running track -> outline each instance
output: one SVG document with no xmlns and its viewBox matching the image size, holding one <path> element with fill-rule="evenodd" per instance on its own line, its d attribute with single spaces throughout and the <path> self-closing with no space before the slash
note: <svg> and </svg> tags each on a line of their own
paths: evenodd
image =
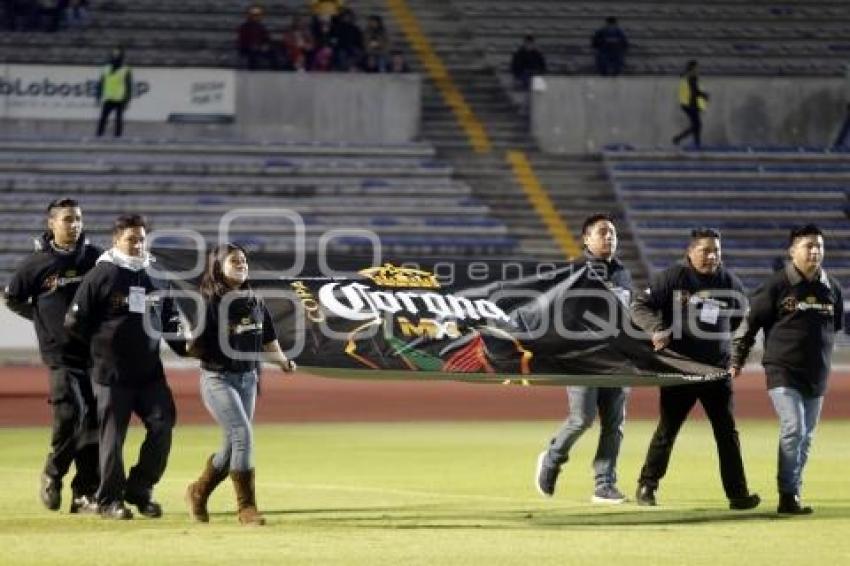
<svg viewBox="0 0 850 566">
<path fill-rule="evenodd" d="M 281 372 L 269 370 L 264 373 L 256 418 L 258 422 L 422 421 L 523 420 L 560 420 L 567 414 L 564 387 L 548 386 L 531 387 L 469 384 L 450 382 L 348 380 L 321 378 L 304 373 L 284 377 Z M 50 411 L 46 402 L 47 370 L 41 366 L 28 367 L 9 366 L 0 368 L 0 426 L 50 425 Z M 168 370 L 168 378 L 176 399 L 179 424 L 212 423 L 198 396 L 198 372 L 191 370 Z M 775 418 L 764 388 L 763 373 L 749 372 L 736 380 L 736 414 L 743 418 Z M 833 372 L 822 418 L 850 418 L 850 373 Z M 655 419 L 657 415 L 657 393 L 655 388 L 633 388 L 628 407 L 629 418 Z M 700 408 L 693 412 L 702 415 Z"/>
</svg>

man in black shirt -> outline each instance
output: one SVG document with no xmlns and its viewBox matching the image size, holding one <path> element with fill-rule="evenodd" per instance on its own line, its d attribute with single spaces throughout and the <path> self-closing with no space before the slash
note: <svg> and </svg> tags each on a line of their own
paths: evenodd
<svg viewBox="0 0 850 566">
<path fill-rule="evenodd" d="M 87 242 L 83 232 L 82 211 L 74 199 L 55 199 L 47 208 L 48 229 L 36 242 L 36 251 L 22 262 L 5 290 L 7 306 L 21 316 L 33 321 L 38 339 L 42 359 L 49 368 L 49 402 L 53 411 L 53 426 L 51 446 L 41 478 L 40 499 L 49 510 L 58 510 L 61 505 L 62 479 L 74 461 L 77 473 L 71 483 L 73 495 L 70 513 L 96 511 L 94 494 L 98 484 L 97 462 L 98 458 L 96 411 L 89 374 L 89 354 L 87 345 L 68 336 L 63 326 L 65 314 L 84 275 L 93 268 L 101 250 Z"/>
<path fill-rule="evenodd" d="M 159 355 L 160 333 L 164 330 L 172 332 L 178 328 L 179 316 L 172 299 L 157 293 L 159 287 L 147 272 L 152 259 L 145 249 L 146 223 L 140 215 L 124 215 L 115 220 L 113 231 L 113 248 L 105 252 L 80 284 L 66 317 L 65 326 L 72 333 L 91 343 L 93 362 L 92 378 L 99 420 L 101 478 L 97 498 L 101 516 L 114 519 L 131 519 L 133 514 L 123 505 L 125 501 L 136 506 L 141 514 L 153 518 L 162 516 L 161 506 L 152 499 L 152 489 L 164 472 L 170 450 L 175 416 L 175 407 Z M 126 478 L 122 454 L 124 442 L 132 413 L 137 413 L 147 430 L 137 463 Z"/>
<path fill-rule="evenodd" d="M 612 16 L 605 19 L 605 26 L 595 31 L 590 44 L 596 53 L 596 68 L 600 75 L 607 76 L 617 76 L 622 72 L 625 55 L 629 45 L 626 35 L 620 27 L 617 18 Z"/>
<path fill-rule="evenodd" d="M 750 310 L 735 340 L 732 360 L 733 376 L 740 373 L 760 329 L 764 331 L 764 352 L 762 362 L 767 378 L 768 392 L 780 421 L 779 457 L 777 474 L 779 497 L 778 512 L 786 514 L 811 514 L 813 509 L 800 503 L 800 488 L 813 434 L 818 421 L 827 385 L 835 336 L 843 327 L 843 296 L 838 281 L 823 271 L 824 243 L 823 233 L 817 226 L 811 224 L 791 230 L 789 241 L 790 261 L 783 270 L 774 273 L 751 297 Z"/>
<path fill-rule="evenodd" d="M 654 276 L 649 288 L 637 295 L 631 310 L 634 321 L 649 334 L 656 350 L 667 348 L 695 360 L 718 367 L 729 367 L 731 331 L 740 324 L 746 301 L 741 280 L 721 265 L 721 241 L 719 232 L 711 228 L 693 229 L 685 260 Z M 639 505 L 656 505 L 655 492 L 666 473 L 675 440 L 689 412 L 697 401 L 701 403 L 711 423 L 719 458 L 722 484 L 732 510 L 752 509 L 760 503 L 759 496 L 748 491 L 738 435 L 733 414 L 733 389 L 731 379 L 724 380 L 660 388 L 660 420 L 653 436 L 640 474 L 636 498 Z"/>
<path fill-rule="evenodd" d="M 623 387 L 601 387 L 571 386 L 567 388 L 569 415 L 549 443 L 546 449 L 539 454 L 536 465 L 535 482 L 538 492 L 547 497 L 553 496 L 562 467 L 568 460 L 571 447 L 593 423 L 598 413 L 600 424 L 600 432 L 597 449 L 593 462 L 595 489 L 590 501 L 601 504 L 620 504 L 627 500 L 616 486 L 617 478 L 616 467 L 623 435 L 626 402 L 629 390 Z M 616 257 L 617 245 L 617 233 L 612 217 L 606 214 L 594 214 L 585 219 L 582 228 L 584 250 L 587 268 L 625 305 L 630 303 L 631 279 L 629 271 Z"/>
<path fill-rule="evenodd" d="M 511 61 L 511 71 L 517 88 L 523 90 L 528 90 L 532 79 L 534 76 L 546 74 L 547 70 L 546 62 L 544 57 L 535 44 L 535 38 L 528 34 L 524 39 L 522 45 L 513 53 Z"/>
</svg>

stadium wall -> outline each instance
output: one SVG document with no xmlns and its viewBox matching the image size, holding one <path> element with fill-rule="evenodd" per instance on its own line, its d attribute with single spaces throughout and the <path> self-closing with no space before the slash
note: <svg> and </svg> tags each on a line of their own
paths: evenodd
<svg viewBox="0 0 850 566">
<path fill-rule="evenodd" d="M 134 96 L 125 115 L 127 136 L 150 136 L 170 138 L 202 138 L 206 137 L 305 142 L 400 143 L 412 141 L 418 135 L 421 112 L 421 78 L 416 74 L 376 75 L 341 73 L 316 74 L 236 71 L 229 69 L 170 69 L 134 67 Z M 99 113 L 95 97 L 99 67 L 0 64 L 0 127 L 5 132 L 23 135 L 92 135 Z"/>
<path fill-rule="evenodd" d="M 532 134 L 544 152 L 565 154 L 594 152 L 613 144 L 626 144 L 638 147 L 669 146 L 673 135 L 686 127 L 686 119 L 678 104 L 678 77 L 553 77 L 537 77 L 532 87 L 531 104 Z M 710 145 L 797 146 L 828 146 L 843 121 L 848 98 L 846 81 L 842 78 L 762 77 L 712 77 L 700 78 L 700 87 L 711 95 L 707 109 L 703 114 L 703 143 Z"/>
<path fill-rule="evenodd" d="M 418 134 L 421 110 L 421 81 L 419 75 L 360 75 L 348 73 L 323 74 L 241 73 L 237 88 L 237 127 L 242 135 L 299 141 L 335 141 L 381 143 L 400 143 L 412 141 Z"/>
</svg>

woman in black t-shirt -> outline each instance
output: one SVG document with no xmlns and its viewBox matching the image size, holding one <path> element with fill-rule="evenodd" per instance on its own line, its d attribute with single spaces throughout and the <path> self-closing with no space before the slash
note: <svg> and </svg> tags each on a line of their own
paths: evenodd
<svg viewBox="0 0 850 566">
<path fill-rule="evenodd" d="M 285 372 L 293 372 L 296 366 L 281 350 L 269 312 L 261 297 L 257 296 L 248 284 L 248 265 L 245 251 L 235 244 L 224 244 L 211 250 L 199 289 L 205 303 L 205 322 L 196 339 L 188 347 L 189 354 L 201 360 L 201 394 L 205 406 L 222 428 L 224 435 L 221 450 L 209 457 L 200 478 L 188 487 L 186 497 L 192 519 L 208 523 L 207 501 L 214 488 L 229 475 L 234 483 L 237 499 L 237 513 L 240 524 L 262 525 L 265 521 L 256 508 L 254 481 L 252 421 L 257 391 L 257 369 L 262 361 L 274 363 Z"/>
</svg>

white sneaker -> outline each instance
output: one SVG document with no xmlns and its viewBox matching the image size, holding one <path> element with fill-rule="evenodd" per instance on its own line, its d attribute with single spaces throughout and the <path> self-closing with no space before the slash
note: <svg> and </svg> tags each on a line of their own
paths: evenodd
<svg viewBox="0 0 850 566">
<path fill-rule="evenodd" d="M 610 504 L 612 505 L 621 504 L 627 501 L 627 497 L 614 486 L 606 485 L 608 486 L 597 487 L 591 500 L 592 503 L 601 504 Z"/>
</svg>

